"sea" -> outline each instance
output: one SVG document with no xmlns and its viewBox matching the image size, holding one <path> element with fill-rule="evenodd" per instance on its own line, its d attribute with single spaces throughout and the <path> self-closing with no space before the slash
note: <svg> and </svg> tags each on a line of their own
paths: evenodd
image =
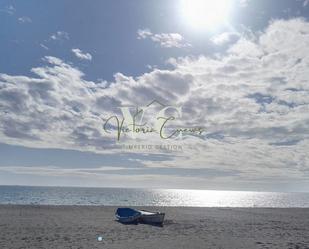
<svg viewBox="0 0 309 249">
<path fill-rule="evenodd" d="M 227 191 L 203 190 L 162 189 L 143 189 L 121 188 L 93 188 L 71 187 L 41 187 L 19 186 L 0 186 L 0 204 L 40 205 L 93 205 L 116 206 L 177 206 L 200 207 L 260 207 L 283 208 L 309 208 L 309 193 L 290 193 L 268 192 Z"/>
</svg>

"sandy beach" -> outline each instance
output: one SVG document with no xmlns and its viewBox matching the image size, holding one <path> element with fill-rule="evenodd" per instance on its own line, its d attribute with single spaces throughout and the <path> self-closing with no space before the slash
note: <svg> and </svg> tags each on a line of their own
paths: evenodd
<svg viewBox="0 0 309 249">
<path fill-rule="evenodd" d="M 166 219 L 164 227 L 160 227 L 143 224 L 133 225 L 123 225 L 114 220 L 115 207 L 67 206 L 34 206 L 0 205 L 0 248 L 21 248 L 60 248 L 107 248 L 112 249 L 116 248 L 123 249 L 133 248 L 148 249 L 169 248 L 173 249 L 188 248 L 226 248 L 230 249 L 267 248 L 287 248 L 296 249 L 309 248 L 309 209 L 292 209 L 232 208 L 198 208 L 176 207 L 147 207 L 147 209 L 166 212 Z M 98 235 L 102 237 L 102 241 L 97 240 Z"/>
</svg>

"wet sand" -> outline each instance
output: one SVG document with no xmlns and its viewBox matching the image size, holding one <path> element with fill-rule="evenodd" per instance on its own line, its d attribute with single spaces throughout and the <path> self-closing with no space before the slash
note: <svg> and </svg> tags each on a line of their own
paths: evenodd
<svg viewBox="0 0 309 249">
<path fill-rule="evenodd" d="M 253 208 L 200 208 L 178 207 L 149 207 L 145 209 L 162 211 L 166 213 L 166 220 L 163 227 L 153 226 L 144 224 L 132 225 L 124 225 L 115 221 L 114 214 L 116 207 L 64 206 L 34 206 L 0 205 L 0 248 L 6 249 L 47 248 L 59 249 L 68 248 L 78 248 L 141 249 L 158 249 L 162 248 L 181 249 L 209 248 L 244 249 L 256 248 L 271 249 L 276 248 L 309 249 L 309 209 L 275 209 Z M 98 235 L 102 237 L 102 241 L 97 240 Z"/>
</svg>

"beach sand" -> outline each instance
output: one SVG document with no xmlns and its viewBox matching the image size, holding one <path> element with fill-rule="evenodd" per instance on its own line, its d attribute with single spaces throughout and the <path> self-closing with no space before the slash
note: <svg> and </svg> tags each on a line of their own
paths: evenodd
<svg viewBox="0 0 309 249">
<path fill-rule="evenodd" d="M 51 248 L 55 249 L 72 248 L 86 248 L 93 249 L 97 248 L 122 249 L 146 249 L 150 248 L 154 249 L 167 248 L 175 249 L 216 248 L 238 249 L 263 248 L 274 248 L 309 249 L 309 209 L 287 209 L 237 208 L 199 208 L 177 207 L 146 207 L 150 210 L 158 210 L 166 213 L 166 221 L 164 226 L 160 227 L 143 224 L 133 225 L 123 225 L 114 220 L 115 207 L 65 206 L 32 206 L 0 205 L 0 249 L 25 248 Z M 102 236 L 102 241 L 97 240 L 97 236 Z"/>
</svg>

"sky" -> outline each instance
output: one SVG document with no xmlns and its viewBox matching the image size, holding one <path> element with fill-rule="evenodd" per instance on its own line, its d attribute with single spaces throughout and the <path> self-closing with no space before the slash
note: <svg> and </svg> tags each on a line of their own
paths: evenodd
<svg viewBox="0 0 309 249">
<path fill-rule="evenodd" d="M 56 0 L 43 2 L 38 0 L 20 1 L 0 1 L 0 185 L 14 185 L 167 188 L 261 191 L 309 191 L 309 1 L 305 0 L 148 0 L 108 0 L 104 1 Z"/>
</svg>

